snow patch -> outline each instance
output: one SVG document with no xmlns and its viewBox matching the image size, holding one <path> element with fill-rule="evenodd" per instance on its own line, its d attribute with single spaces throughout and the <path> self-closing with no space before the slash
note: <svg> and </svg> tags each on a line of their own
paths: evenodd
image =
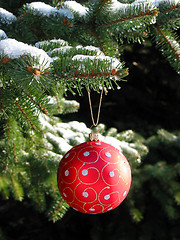
<svg viewBox="0 0 180 240">
<path fill-rule="evenodd" d="M 57 44 L 61 46 L 66 46 L 69 44 L 67 42 L 61 39 L 52 39 L 54 40 L 46 41 L 48 40 L 42 41 L 38 41 L 40 42 L 35 43 L 35 47 L 40 48 L 42 47 L 50 44 L 53 43 Z"/>
<path fill-rule="evenodd" d="M 76 109 L 77 107 L 77 110 L 80 106 L 79 102 L 78 102 L 74 100 L 67 100 L 64 98 L 62 98 L 61 101 L 64 105 L 65 103 L 66 108 L 72 108 Z"/>
<path fill-rule="evenodd" d="M 99 140 L 103 142 L 111 144 L 111 145 L 120 150 L 120 152 L 125 152 L 125 153 L 130 155 L 136 158 L 140 156 L 139 155 L 138 151 L 130 146 L 129 143 L 125 142 L 126 141 L 121 141 L 113 137 L 107 136 L 105 136 L 99 135 Z"/>
<path fill-rule="evenodd" d="M 49 5 L 42 2 L 33 2 L 27 5 L 28 7 L 29 8 L 35 11 L 39 12 L 45 16 L 45 15 L 48 16 L 49 16 L 54 13 L 58 12 L 58 9 L 56 9 Z"/>
<path fill-rule="evenodd" d="M 58 134 L 61 134 L 59 135 L 68 140 L 74 138 L 76 135 L 76 133 L 69 129 L 60 128 L 56 128 Z"/>
<path fill-rule="evenodd" d="M 59 128 L 70 129 L 70 127 L 68 123 L 60 122 L 56 124 L 56 129 Z"/>
<path fill-rule="evenodd" d="M 64 54 L 69 51 L 73 49 L 73 47 L 69 46 L 64 46 L 62 47 L 53 49 L 53 50 L 49 52 L 50 57 L 52 55 L 60 54 Z"/>
<path fill-rule="evenodd" d="M 59 153 L 65 153 L 71 149 L 73 147 L 67 143 L 66 140 L 61 137 L 58 137 L 51 133 L 46 133 L 45 135 L 48 141 L 54 145 L 57 149 Z"/>
<path fill-rule="evenodd" d="M 143 3 L 152 3 L 153 4 L 157 7 L 159 7 L 160 4 L 165 2 L 167 1 L 163 0 L 136 0 L 132 3 L 134 4 Z M 179 0 L 168 0 L 167 2 L 169 2 L 176 5 L 179 3 Z"/>
<path fill-rule="evenodd" d="M 73 11 L 79 14 L 80 17 L 85 17 L 89 9 L 89 8 L 83 6 L 79 3 L 75 1 L 65 1 L 63 5 L 64 6 Z"/>
<path fill-rule="evenodd" d="M 50 120 L 51 119 L 47 116 L 42 116 L 42 118 L 40 114 L 40 121 L 46 129 L 51 131 L 47 133 L 46 132 L 45 136 L 48 141 L 58 150 L 58 153 L 63 154 L 70 150 L 72 146 L 80 144 L 86 141 L 87 141 L 88 137 L 91 132 L 91 130 L 87 127 L 85 123 L 76 121 L 72 121 L 67 123 L 59 122 L 52 126 L 49 122 Z M 129 155 L 137 159 L 137 162 L 141 161 L 140 156 L 134 145 L 124 141 L 121 141 L 114 137 L 108 136 L 103 136 L 103 135 L 99 133 L 99 138 L 100 142 L 104 142 L 110 144 L 116 148 L 120 150 L 119 151 Z M 56 136 L 59 135 L 61 136 Z"/>
<path fill-rule="evenodd" d="M 75 144 L 79 144 L 83 142 L 85 142 L 85 138 L 84 135 L 80 132 L 75 132 L 70 129 L 58 128 L 56 128 L 57 133 L 61 135 L 59 136 L 61 136 L 69 143 L 75 142 L 73 143 Z"/>
<path fill-rule="evenodd" d="M 116 11 L 120 10 L 124 10 L 128 7 L 135 5 L 144 4 L 151 4 L 157 7 L 159 7 L 160 4 L 165 2 L 165 0 L 136 0 L 132 3 L 131 4 L 127 3 L 120 3 L 120 2 L 116 0 L 112 0 L 111 3 L 112 3 L 111 6 L 111 10 L 115 11 L 116 9 Z M 169 2 L 176 5 L 179 3 L 179 0 L 169 0 L 166 2 Z"/>
<path fill-rule="evenodd" d="M 130 6 L 130 4 L 124 3 L 120 3 L 120 2 L 116 0 L 112 0 L 111 3 L 110 7 L 112 11 L 117 11 L 123 9 L 121 10 L 125 10 L 126 7 Z"/>
<path fill-rule="evenodd" d="M 121 141 L 120 141 L 113 137 L 108 136 L 104 136 L 100 134 L 99 135 L 99 140 L 106 143 L 109 143 L 113 146 L 121 151 L 122 151 L 121 145 Z"/>
<path fill-rule="evenodd" d="M 50 131 L 54 132 L 55 130 L 53 126 L 49 123 L 50 119 L 48 116 L 42 113 L 40 113 L 38 119 L 39 120 L 43 130 L 48 129 Z"/>
<path fill-rule="evenodd" d="M 35 67 L 39 69 L 40 67 L 41 69 L 49 67 L 51 58 L 49 57 L 45 51 L 29 45 L 18 41 L 14 39 L 9 38 L 0 41 L 0 56 L 5 56 L 12 59 L 18 58 L 21 56 L 26 55 L 30 55 L 33 57 L 38 58 L 40 66 L 38 65 L 32 67 Z"/>
<path fill-rule="evenodd" d="M 77 51 L 79 49 L 86 50 L 91 52 L 91 51 L 96 53 L 96 55 L 100 55 L 105 56 L 103 52 L 97 47 L 93 46 L 90 45 L 90 46 L 83 47 L 82 45 L 77 45 L 79 46 L 76 46 Z"/>
<path fill-rule="evenodd" d="M 7 39 L 8 38 L 6 34 L 3 30 L 0 29 L 0 40 L 5 39 Z"/>
<path fill-rule="evenodd" d="M 12 22 L 17 21 L 17 19 L 15 15 L 14 15 L 10 12 L 2 8 L 0 8 L 0 21 L 4 24 L 12 24 Z"/>
<path fill-rule="evenodd" d="M 98 56 L 82 55 L 78 54 L 80 55 L 75 55 L 72 59 L 72 61 L 86 61 L 91 60 L 93 63 L 95 60 L 99 60 L 99 61 L 111 63 L 111 69 L 115 68 L 119 68 L 121 65 L 120 61 L 116 58 L 111 57 L 107 56 L 100 55 Z"/>
<path fill-rule="evenodd" d="M 73 121 L 69 122 L 70 127 L 72 130 L 77 132 L 78 131 L 79 131 L 85 134 L 90 134 L 91 130 L 90 129 L 86 127 L 85 123 L 76 121 Z"/>
<path fill-rule="evenodd" d="M 54 16 L 66 17 L 70 19 L 73 19 L 74 17 L 73 13 L 68 9 L 58 9 L 53 7 L 49 5 L 44 3 L 45 2 L 33 2 L 29 4 L 27 4 L 27 6 L 29 9 L 30 10 L 35 12 L 33 13 L 39 13 L 43 15 L 44 16 L 45 16 L 49 17 L 53 15 Z"/>
</svg>

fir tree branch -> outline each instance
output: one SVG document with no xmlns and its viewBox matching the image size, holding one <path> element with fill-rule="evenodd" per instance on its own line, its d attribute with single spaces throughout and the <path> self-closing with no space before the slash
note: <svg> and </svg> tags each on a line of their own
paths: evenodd
<svg viewBox="0 0 180 240">
<path fill-rule="evenodd" d="M 159 25 L 162 24 L 164 25 L 165 21 L 177 21 L 179 19 L 179 15 L 177 11 L 179 10 L 180 6 L 180 5 L 176 5 L 166 8 L 163 7 L 165 6 L 160 6 L 160 10 L 157 20 Z"/>
<path fill-rule="evenodd" d="M 157 10 L 152 10 L 152 12 L 149 8 L 146 12 L 140 11 L 142 12 L 138 15 L 133 15 L 125 17 L 123 17 L 120 19 L 118 19 L 108 23 L 104 23 L 100 25 L 100 27 L 113 25 L 119 23 L 131 20 L 137 19 L 148 16 L 155 16 L 159 13 L 158 12 Z"/>
<path fill-rule="evenodd" d="M 173 5 L 175 6 L 165 9 L 164 8 L 164 12 L 167 13 L 172 11 L 176 9 L 179 9 L 180 7 L 180 5 Z M 162 10 L 160 11 L 163 12 Z"/>
<path fill-rule="evenodd" d="M 9 141 L 10 138 L 10 123 L 8 118 L 7 125 L 7 130 L 8 128 L 7 133 L 7 137 Z"/>
<path fill-rule="evenodd" d="M 157 26 L 153 26 L 157 33 L 161 35 L 162 36 L 164 41 L 168 44 L 174 53 L 178 61 L 180 61 L 180 56 L 177 50 L 176 50 L 168 39 L 166 35 L 165 35 L 163 31 L 160 27 L 159 25 L 155 25 Z"/>
<path fill-rule="evenodd" d="M 103 77 L 107 77 L 116 76 L 117 72 L 118 74 L 117 68 L 116 70 L 115 68 L 111 70 L 111 73 L 110 71 L 106 72 L 94 72 L 94 70 L 90 70 L 92 71 L 89 73 L 81 73 L 76 70 L 75 70 L 73 74 L 70 75 L 70 73 L 67 77 L 67 75 L 60 75 L 59 78 L 69 79 L 76 78 L 82 78 L 80 79 L 88 78 Z M 119 73 L 120 77 L 123 77 L 128 75 L 128 72 L 122 72 L 124 73 Z"/>
<path fill-rule="evenodd" d="M 94 36 L 98 43 L 100 48 L 103 52 L 105 54 L 106 54 L 105 51 L 104 47 L 99 38 L 95 30 L 95 29 L 92 28 L 91 31 L 92 35 Z"/>
<path fill-rule="evenodd" d="M 63 3 L 63 1 L 62 0 L 58 0 L 56 4 L 56 8 L 60 8 Z"/>
<path fill-rule="evenodd" d="M 17 100 L 16 99 L 15 103 L 24 116 L 28 121 L 33 128 L 35 131 L 36 129 L 35 125 L 31 122 L 31 121 L 25 112 L 19 104 Z"/>
<path fill-rule="evenodd" d="M 16 151 L 15 143 L 13 141 L 13 153 L 15 161 L 16 162 L 17 162 L 17 158 Z"/>
<path fill-rule="evenodd" d="M 109 2 L 113 2 L 110 0 L 104 0 L 102 1 L 100 0 L 101 5 L 99 9 L 99 12 L 105 4 Z"/>
<path fill-rule="evenodd" d="M 54 92 L 57 104 L 58 109 L 61 111 L 61 107 L 60 103 L 57 92 Z"/>
<path fill-rule="evenodd" d="M 10 117 L 7 122 L 7 133 L 6 135 L 7 137 L 9 143 L 10 141 L 10 127 L 11 129 L 10 124 Z M 16 162 L 15 154 L 14 157 L 14 158 Z M 14 152 L 14 147 L 13 149 L 13 154 Z M 11 149 L 12 151 L 12 147 L 11 145 Z M 11 144 L 12 143 L 10 143 L 10 144 Z"/>
<path fill-rule="evenodd" d="M 17 197 L 18 200 L 21 201 L 22 201 L 23 197 L 23 191 L 21 187 L 18 182 L 16 182 L 13 176 L 9 170 L 9 172 L 10 178 L 14 187 L 15 192 L 14 190 L 14 192 Z"/>
<path fill-rule="evenodd" d="M 94 15 L 93 20 L 94 23 L 98 15 L 106 3 L 111 2 L 111 0 L 102 0 L 104 1 L 99 0 L 100 5 L 101 4 L 98 8 L 98 9 Z"/>
<path fill-rule="evenodd" d="M 1 196 L 2 196 L 6 199 L 10 198 L 9 197 L 9 193 L 8 189 L 9 185 L 9 179 L 6 177 L 8 176 L 0 175 L 0 184 Z M 7 167 L 8 166 L 3 167 L 6 169 Z"/>
<path fill-rule="evenodd" d="M 57 192 L 57 190 L 52 180 L 51 182 L 51 186 L 54 194 L 58 193 Z"/>
<path fill-rule="evenodd" d="M 48 115 L 48 110 L 45 108 L 41 106 L 41 104 L 35 101 L 32 96 L 23 89 L 23 91 L 26 95 L 27 96 L 31 99 L 31 100 L 41 111 L 47 115 Z"/>
<path fill-rule="evenodd" d="M 0 100 L 1 110 L 2 112 L 4 108 L 3 103 L 3 96 L 2 91 L 0 86 Z"/>
<path fill-rule="evenodd" d="M 55 219 L 57 214 L 59 211 L 60 210 L 62 209 L 63 198 L 62 198 L 57 208 L 53 214 L 52 217 L 52 219 Z"/>
</svg>

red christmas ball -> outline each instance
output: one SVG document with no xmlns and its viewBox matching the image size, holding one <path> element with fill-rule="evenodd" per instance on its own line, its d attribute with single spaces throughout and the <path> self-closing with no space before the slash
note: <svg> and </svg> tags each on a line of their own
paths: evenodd
<svg viewBox="0 0 180 240">
<path fill-rule="evenodd" d="M 66 202 L 73 208 L 84 213 L 94 214 L 107 212 L 117 207 L 126 197 L 129 191 L 131 183 L 131 170 L 128 162 L 124 155 L 116 148 L 109 144 L 97 141 L 83 143 L 74 147 L 66 153 L 60 162 L 57 173 L 57 179 L 59 191 Z"/>
</svg>

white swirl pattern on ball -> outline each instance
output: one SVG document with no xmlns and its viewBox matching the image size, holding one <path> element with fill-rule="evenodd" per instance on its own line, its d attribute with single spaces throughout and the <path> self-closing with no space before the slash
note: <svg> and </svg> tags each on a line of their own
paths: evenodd
<svg viewBox="0 0 180 240">
<path fill-rule="evenodd" d="M 109 149 L 103 148 L 99 153 L 99 157 L 104 161 L 109 163 L 114 164 L 118 163 L 120 161 L 119 154 L 118 152 L 111 149 Z M 117 157 L 114 157 L 115 156 Z"/>
<path fill-rule="evenodd" d="M 83 192 L 82 195 L 86 198 L 90 195 L 86 192 Z"/>
<path fill-rule="evenodd" d="M 110 156 L 111 158 L 111 153 L 107 152 L 106 151 L 105 156 L 109 158 Z"/>
<path fill-rule="evenodd" d="M 83 170 L 82 171 L 82 175 L 84 176 L 88 175 L 88 171 L 89 170 L 85 169 Z"/>
<path fill-rule="evenodd" d="M 86 147 L 82 149 L 78 152 L 77 156 L 78 160 L 79 160 L 84 163 L 89 163 L 87 164 L 96 163 L 98 161 L 99 157 L 99 155 L 97 151 L 96 151 L 91 147 Z M 82 161 L 81 156 L 84 156 L 85 157 Z M 91 159 L 94 158 L 93 160 Z"/>
<path fill-rule="evenodd" d="M 84 166 L 84 164 L 79 170 L 79 172 L 78 177 L 80 182 L 85 184 L 90 185 L 97 183 L 100 177 L 100 173 L 98 169 L 94 167 L 89 167 L 85 169 L 81 170 Z M 82 177 L 81 175 L 82 173 Z M 89 176 L 90 174 L 90 178 Z"/>
<path fill-rule="evenodd" d="M 64 157 L 64 159 L 62 159 L 62 163 L 63 161 L 67 163 L 73 160 L 76 155 L 76 152 L 72 151 L 69 151 L 69 153 L 68 151 Z"/>
<path fill-rule="evenodd" d="M 62 180 L 65 182 L 69 184 L 71 184 L 75 182 L 77 177 L 77 171 L 76 167 L 72 167 L 74 166 L 70 167 L 64 171 L 64 176 L 66 177 Z M 71 176 L 71 171 L 72 171 L 75 170 L 74 180 Z"/>
<path fill-rule="evenodd" d="M 83 184 L 79 183 L 76 187 L 74 191 L 74 194 L 77 199 L 81 202 L 85 204 L 88 203 L 92 203 L 96 201 L 97 199 L 97 193 L 94 188 L 89 187 L 85 188 L 84 188 L 85 186 Z"/>
<path fill-rule="evenodd" d="M 106 147 L 100 150 L 100 146 L 97 152 L 91 146 L 87 146 L 83 148 L 79 148 L 78 152 L 73 151 L 70 153 L 68 152 L 65 156 L 66 162 L 72 160 L 76 156 L 79 161 L 84 163 L 78 170 L 76 167 L 70 167 L 64 171 L 64 177 L 62 177 L 63 182 L 70 184 L 74 183 L 78 176 L 80 183 L 75 187 L 74 191 L 69 187 L 68 187 L 72 193 L 73 199 L 67 203 L 72 203 L 77 206 L 77 209 L 81 209 L 83 208 L 85 212 L 103 212 L 106 207 L 106 211 L 109 211 L 114 208 L 110 205 L 118 206 L 121 201 L 120 198 L 120 193 L 117 191 L 113 191 L 113 186 L 118 185 L 121 179 L 125 184 L 126 182 L 121 176 L 119 169 L 115 166 L 119 161 L 120 157 L 117 155 L 119 154 L 125 158 L 123 154 L 119 151 L 115 151 Z M 100 177 L 100 175 L 104 183 L 104 188 L 97 192 L 93 187 L 87 187 L 83 186 L 97 183 Z M 100 170 L 94 166 L 100 160 L 105 162 L 108 164 L 102 166 Z M 73 176 L 74 179 L 71 179 L 71 174 L 71 168 L 75 169 L 75 176 Z M 68 193 L 65 188 L 63 191 L 63 196 L 68 199 Z M 96 201 L 100 202 L 93 205 L 86 209 L 86 205 L 87 205 Z M 78 199 L 78 201 L 84 203 L 83 207 L 76 203 L 74 199 Z M 128 191 L 124 191 L 122 195 L 124 197 L 127 195 Z M 96 142 L 95 145 L 101 145 L 101 142 Z M 71 182 L 67 182 L 66 178 L 70 178 Z M 81 156 L 84 156 L 83 160 L 81 160 Z M 93 164 L 93 167 L 92 167 L 88 164 Z M 101 164 L 98 164 L 97 166 L 98 168 Z M 95 178 L 92 181 L 92 176 Z M 111 197 L 112 193 L 113 195 L 112 200 Z M 77 150 L 78 147 L 73 149 Z M 62 175 L 60 172 L 60 177 Z M 109 202 L 110 199 L 111 205 Z M 91 176 L 89 179 L 89 175 Z"/>
<path fill-rule="evenodd" d="M 69 171 L 67 169 L 64 174 L 66 176 L 68 176 L 69 175 Z"/>
<path fill-rule="evenodd" d="M 86 157 L 90 155 L 91 154 L 87 151 L 82 154 Z"/>
<path fill-rule="evenodd" d="M 116 169 L 114 164 L 109 164 L 105 165 L 101 171 L 101 176 L 106 185 L 110 186 L 114 186 L 118 184 L 119 184 L 119 183 L 121 179 L 124 183 L 125 182 L 123 178 L 121 177 L 120 172 L 118 168 L 117 167 Z M 110 176 L 109 177 L 109 178 L 106 177 Z"/>
</svg>

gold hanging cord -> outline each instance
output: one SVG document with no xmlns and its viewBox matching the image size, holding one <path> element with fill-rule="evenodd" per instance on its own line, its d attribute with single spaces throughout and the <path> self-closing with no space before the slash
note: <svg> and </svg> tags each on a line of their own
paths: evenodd
<svg viewBox="0 0 180 240">
<path fill-rule="evenodd" d="M 97 126 L 99 122 L 100 113 L 102 100 L 103 92 L 104 88 L 103 83 L 104 85 L 104 78 L 102 84 L 102 88 L 100 96 L 99 103 L 97 118 L 96 123 L 95 123 L 94 119 L 92 106 L 90 92 L 88 80 L 87 78 L 87 90 L 89 102 L 90 109 L 92 122 L 93 124 L 90 128 L 90 129 Z"/>
</svg>

